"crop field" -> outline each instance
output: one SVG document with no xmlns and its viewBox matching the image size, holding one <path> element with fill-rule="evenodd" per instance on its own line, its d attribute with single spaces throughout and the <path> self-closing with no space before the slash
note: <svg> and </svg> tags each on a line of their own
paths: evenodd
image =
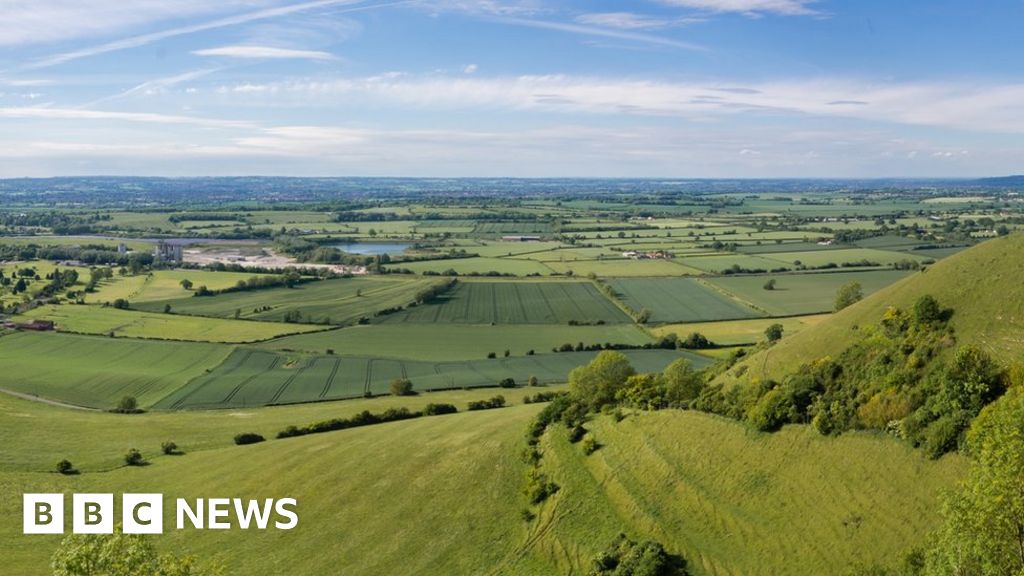
<svg viewBox="0 0 1024 576">
<path fill-rule="evenodd" d="M 801 274 L 780 274 L 772 276 L 739 276 L 710 278 L 706 281 L 772 315 L 783 316 L 828 312 L 833 309 L 836 291 L 843 285 L 854 282 L 860 283 L 866 296 L 913 273 L 907 271 L 879 270 L 874 271 L 805 273 Z M 764 286 L 768 278 L 776 280 L 775 290 L 765 290 Z"/>
<path fill-rule="evenodd" d="M 503 378 L 512 378 L 523 384 L 533 375 L 542 383 L 563 382 L 573 368 L 590 361 L 597 352 L 573 352 L 455 362 L 429 362 L 367 357 L 317 356 L 313 357 L 246 348 L 235 350 L 225 362 L 159 402 L 155 407 L 165 409 L 183 409 L 240 408 L 279 404 L 341 399 L 388 393 L 390 382 L 399 378 L 409 378 L 418 390 L 495 386 Z M 706 366 L 711 361 L 691 353 L 662 350 L 626 351 L 637 370 L 658 371 L 679 357 L 690 359 L 696 367 Z"/>
<path fill-rule="evenodd" d="M 755 254 L 768 255 L 780 253 L 793 252 L 823 251 L 840 249 L 840 245 L 828 244 L 823 245 L 813 242 L 796 241 L 791 242 L 752 244 L 743 245 L 738 247 L 736 251 L 747 254 Z"/>
<path fill-rule="evenodd" d="M 318 354 L 334 349 L 337 354 L 427 360 L 469 360 L 484 359 L 491 352 L 501 357 L 507 349 L 512 356 L 524 356 L 532 349 L 537 353 L 543 353 L 567 343 L 575 345 L 581 342 L 587 345 L 609 343 L 617 344 L 640 345 L 651 342 L 651 338 L 634 324 L 611 324 L 599 326 L 570 326 L 566 324 L 520 324 L 498 325 L 386 323 L 347 327 L 340 329 L 286 337 L 262 343 L 258 347 L 276 350 L 294 350 Z"/>
<path fill-rule="evenodd" d="M 810 326 L 814 326 L 829 318 L 829 314 L 814 315 L 780 318 L 760 318 L 725 321 L 670 324 L 650 328 L 651 333 L 658 337 L 675 333 L 681 340 L 694 333 L 700 333 L 719 346 L 737 346 L 754 344 L 765 340 L 765 330 L 772 324 L 782 324 L 785 336 L 791 336 Z"/>
<path fill-rule="evenodd" d="M 228 346 L 212 344 L 155 341 L 46 333 L 15 333 L 0 337 L 0 363 L 3 367 L 0 388 L 29 395 L 43 397 L 87 407 L 111 408 L 125 395 L 135 396 L 143 407 L 151 405 L 194 378 L 219 365 L 233 349 Z"/>
<path fill-rule="evenodd" d="M 409 304 L 419 291 L 442 281 L 437 279 L 396 276 L 357 277 L 307 282 L 292 288 L 271 288 L 238 292 L 204 297 L 191 297 L 140 303 L 138 309 L 162 312 L 168 304 L 174 313 L 225 318 L 238 318 L 281 322 L 290 313 L 298 312 L 304 322 L 344 324 L 373 315 L 376 311 Z"/>
<path fill-rule="evenodd" d="M 737 254 L 733 255 L 702 256 L 684 257 L 681 261 L 686 265 L 708 273 L 718 273 L 736 266 L 750 270 L 768 270 L 785 267 L 786 263 L 773 258 L 767 258 L 755 255 L 742 255 Z"/>
<path fill-rule="evenodd" d="M 505 242 L 501 241 L 489 242 L 481 242 L 465 246 L 466 252 L 475 253 L 482 257 L 500 257 L 520 255 L 526 254 L 526 257 L 532 259 L 532 254 L 539 253 L 558 248 L 564 245 L 559 242 Z"/>
<path fill-rule="evenodd" d="M 571 321 L 582 323 L 623 323 L 632 321 L 626 314 L 607 298 L 591 282 L 486 282 L 473 281 L 457 283 L 456 288 L 428 303 L 383 317 L 379 322 L 388 323 L 540 324 L 565 324 Z"/>
<path fill-rule="evenodd" d="M 327 327 L 314 325 L 238 320 L 123 310 L 92 305 L 48 305 L 26 312 L 25 317 L 55 321 L 58 331 L 85 334 L 110 335 L 125 337 L 187 341 L 233 343 L 257 342 L 283 336 L 318 331 Z"/>
<path fill-rule="evenodd" d="M 470 258 L 449 259 L 393 264 L 388 268 L 398 268 L 410 270 L 417 274 L 429 271 L 441 273 L 452 269 L 459 275 L 473 274 L 486 274 L 490 272 L 520 276 L 526 276 L 532 274 L 550 275 L 553 271 L 542 263 L 529 260 L 506 258 L 472 257 Z"/>
<path fill-rule="evenodd" d="M 696 279 L 684 278 L 654 278 L 650 279 L 614 279 L 609 281 L 610 285 L 627 306 L 638 312 L 645 309 L 650 311 L 650 323 L 695 322 L 749 318 L 761 316 L 759 312 L 703 284 Z"/>
<path fill-rule="evenodd" d="M 474 230 L 475 235 L 489 236 L 512 235 L 548 235 L 554 232 L 554 225 L 545 222 L 523 221 L 499 222 L 486 221 L 477 224 Z"/>
<path fill-rule="evenodd" d="M 620 258 L 618 259 L 587 260 L 559 262 L 546 262 L 551 269 L 563 274 L 571 273 L 578 276 L 586 276 L 593 274 L 599 277 L 629 277 L 698 275 L 701 271 L 683 264 L 680 260 L 666 259 L 658 259 L 636 260 Z"/>
</svg>

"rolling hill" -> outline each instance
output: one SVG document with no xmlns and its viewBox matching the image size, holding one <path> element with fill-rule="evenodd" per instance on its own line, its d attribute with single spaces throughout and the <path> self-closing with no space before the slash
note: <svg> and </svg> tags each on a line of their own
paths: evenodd
<svg viewBox="0 0 1024 576">
<path fill-rule="evenodd" d="M 930 294 L 943 306 L 954 310 L 951 321 L 958 342 L 975 344 L 988 352 L 997 360 L 1005 364 L 1018 360 L 1024 337 L 1024 234 L 1013 235 L 988 241 L 949 257 L 884 289 L 841 311 L 828 320 L 781 341 L 773 347 L 754 354 L 717 378 L 717 382 L 729 384 L 758 378 L 779 380 L 805 364 L 823 357 L 836 355 L 858 340 L 860 327 L 877 325 L 889 305 L 909 311 L 919 297 Z"/>
</svg>

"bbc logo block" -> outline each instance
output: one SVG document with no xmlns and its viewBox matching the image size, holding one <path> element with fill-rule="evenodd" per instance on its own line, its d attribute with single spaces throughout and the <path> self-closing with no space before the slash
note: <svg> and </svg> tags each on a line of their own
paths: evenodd
<svg viewBox="0 0 1024 576">
<path fill-rule="evenodd" d="M 84 494 L 72 494 L 70 515 L 72 532 L 76 534 L 112 534 L 117 519 L 113 494 Z M 23 495 L 23 534 L 62 534 L 65 530 L 65 494 L 45 494 L 29 493 Z M 124 494 L 122 498 L 120 523 L 124 534 L 159 534 L 163 532 L 163 496 L 159 494 Z"/>
</svg>

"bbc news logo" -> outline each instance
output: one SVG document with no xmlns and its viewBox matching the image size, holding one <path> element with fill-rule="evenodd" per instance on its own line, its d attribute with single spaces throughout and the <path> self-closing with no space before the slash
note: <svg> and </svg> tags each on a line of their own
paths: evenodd
<svg viewBox="0 0 1024 576">
<path fill-rule="evenodd" d="M 178 497 L 175 501 L 176 529 L 181 530 L 188 528 L 222 530 L 233 529 L 232 516 L 239 528 L 265 530 L 271 527 L 281 530 L 291 530 L 298 525 L 297 501 L 292 498 L 253 500 L 244 500 L 237 498 L 199 498 L 193 501 Z M 72 534 L 113 534 L 116 516 L 114 494 L 76 494 L 72 495 L 70 511 Z M 164 532 L 164 496 L 156 493 L 134 494 L 124 493 L 121 498 L 120 523 L 124 534 L 160 534 Z M 60 493 L 52 494 L 23 494 L 23 534 L 63 534 L 65 530 L 65 495 Z"/>
</svg>

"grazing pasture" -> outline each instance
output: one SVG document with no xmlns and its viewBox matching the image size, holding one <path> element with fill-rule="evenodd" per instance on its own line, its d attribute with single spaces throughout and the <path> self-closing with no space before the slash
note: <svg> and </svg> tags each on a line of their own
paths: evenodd
<svg viewBox="0 0 1024 576">
<path fill-rule="evenodd" d="M 690 278 L 674 278 L 624 279 L 616 278 L 608 282 L 614 291 L 619 294 L 624 303 L 638 313 L 646 308 L 650 313 L 649 323 L 695 322 L 749 318 L 761 316 L 759 312 L 703 284 L 699 280 Z"/>
<path fill-rule="evenodd" d="M 706 281 L 765 311 L 772 316 L 787 316 L 830 312 L 833 308 L 836 293 L 841 286 L 853 282 L 859 282 L 866 296 L 913 273 L 908 271 L 878 270 L 879 271 L 827 272 L 757 276 L 737 276 L 710 278 Z M 771 279 L 775 279 L 775 289 L 765 291 L 764 284 Z"/>
<path fill-rule="evenodd" d="M 590 282 L 538 281 L 528 282 L 498 282 L 469 281 L 458 283 L 455 288 L 428 303 L 383 317 L 380 321 L 384 323 L 538 324 L 565 324 L 571 321 L 581 323 L 624 323 L 632 321 L 626 314 L 607 298 Z"/>
<path fill-rule="evenodd" d="M 3 372 L 0 388 L 16 392 L 89 407 L 112 408 L 124 396 L 134 396 L 143 407 L 152 405 L 196 377 L 219 365 L 232 351 L 231 346 L 197 343 L 148 341 L 133 339 L 26 332 L 0 336 L 0 362 Z"/>
<path fill-rule="evenodd" d="M 119 298 L 126 299 L 133 303 L 185 298 L 191 297 L 192 292 L 182 287 L 182 280 L 188 280 L 196 288 L 204 286 L 211 290 L 221 290 L 235 286 L 240 281 L 244 281 L 254 277 L 272 276 L 268 275 L 242 272 L 217 272 L 205 270 L 157 270 L 150 273 L 130 276 L 119 276 L 115 274 L 113 278 L 100 282 L 96 292 L 85 296 L 88 302 L 110 302 Z M 86 274 L 83 279 L 89 279 Z"/>
<path fill-rule="evenodd" d="M 31 310 L 19 317 L 49 320 L 56 322 L 58 331 L 84 334 L 113 335 L 123 337 L 188 341 L 234 343 L 256 342 L 289 335 L 323 330 L 327 327 L 314 325 L 238 320 L 123 310 L 93 305 L 70 305 L 48 305 Z"/>
<path fill-rule="evenodd" d="M 701 274 L 700 270 L 683 265 L 679 259 L 653 259 L 635 260 L 623 258 L 616 259 L 588 260 L 557 262 L 547 262 L 548 267 L 560 273 L 565 274 L 571 273 L 577 276 L 587 276 L 592 274 L 601 277 L 634 277 L 657 276 L 680 276 Z"/>
<path fill-rule="evenodd" d="M 872 262 L 882 266 L 890 266 L 895 263 L 905 260 L 925 261 L 927 257 L 908 252 L 894 252 L 883 250 L 852 248 L 851 249 L 833 250 L 825 251 L 821 250 L 779 253 L 771 254 L 771 258 L 779 261 L 781 266 L 793 267 L 798 261 L 802 266 L 816 267 L 834 264 L 841 266 L 845 263 L 858 263 L 864 261 Z"/>
<path fill-rule="evenodd" d="M 814 315 L 782 318 L 760 318 L 725 321 L 670 324 L 651 328 L 651 333 L 659 337 L 675 333 L 680 339 L 684 339 L 691 334 L 700 333 L 716 344 L 722 346 L 736 346 L 753 344 L 765 340 L 765 330 L 770 326 L 777 323 L 783 326 L 785 336 L 790 336 L 810 326 L 816 325 L 829 318 L 829 314 Z"/>
<path fill-rule="evenodd" d="M 377 311 L 406 305 L 414 301 L 420 291 L 443 282 L 443 280 L 402 276 L 372 276 L 313 281 L 300 284 L 293 288 L 268 288 L 201 297 L 197 296 L 140 303 L 138 308 L 149 311 L 163 311 L 165 306 L 170 305 L 172 312 L 184 314 L 225 318 L 237 318 L 282 322 L 291 314 L 299 313 L 301 322 L 345 324 L 363 317 L 371 317 Z"/>
<path fill-rule="evenodd" d="M 406 269 L 418 274 L 428 272 L 443 273 L 450 270 L 460 275 L 497 273 L 518 276 L 527 276 L 532 274 L 545 275 L 551 274 L 553 270 L 542 263 L 526 259 L 487 257 L 472 257 L 466 258 L 432 260 L 426 261 L 393 263 L 387 268 L 392 269 Z M 466 252 L 473 252 L 470 246 Z"/>
</svg>

